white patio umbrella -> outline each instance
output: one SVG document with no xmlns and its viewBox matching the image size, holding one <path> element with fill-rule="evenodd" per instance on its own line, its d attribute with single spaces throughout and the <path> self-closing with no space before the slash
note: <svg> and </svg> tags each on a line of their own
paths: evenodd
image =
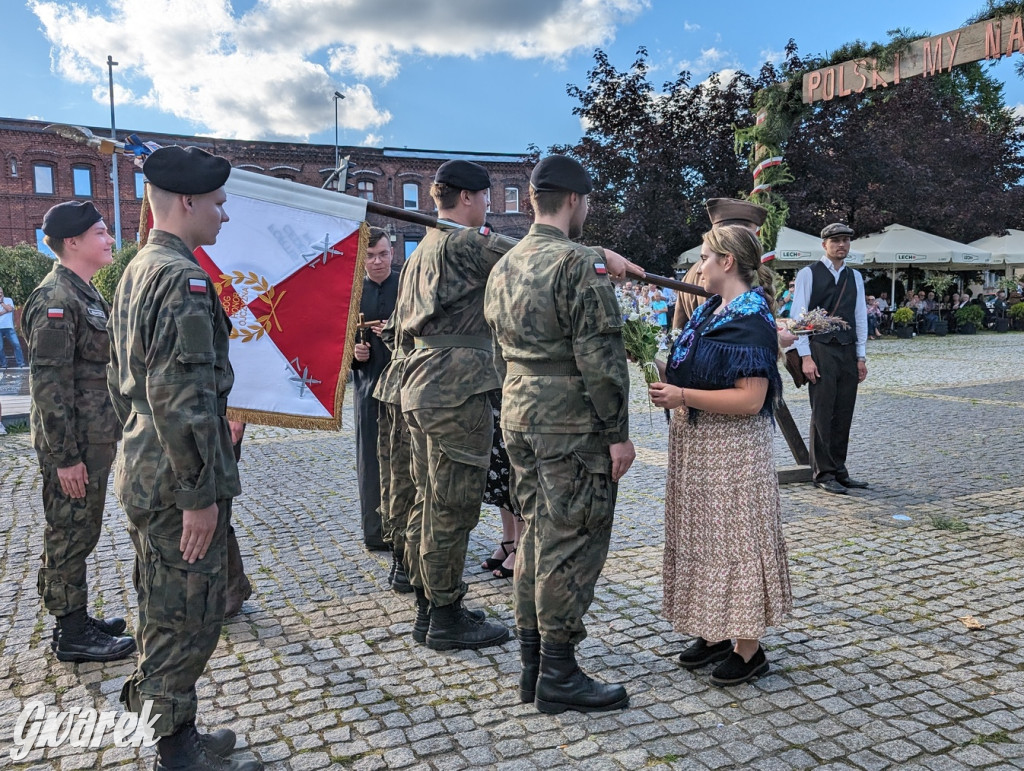
<svg viewBox="0 0 1024 771">
<path fill-rule="evenodd" d="M 778 235 L 775 250 L 777 261 L 780 267 L 795 267 L 796 262 L 805 265 L 821 260 L 825 253 L 820 237 L 815 236 L 783 226 Z M 851 244 L 851 249 L 845 262 L 852 265 L 861 265 L 865 263 L 863 251 L 853 249 Z"/>
<path fill-rule="evenodd" d="M 971 242 L 971 246 L 991 252 L 994 258 L 1008 265 L 1024 265 L 1024 231 L 1013 229 L 1009 229 L 1007 234 L 1003 236 L 988 236 Z"/>
<path fill-rule="evenodd" d="M 775 247 L 775 261 L 780 264 L 775 267 L 795 267 L 812 263 L 817 261 L 825 254 L 820 238 L 792 229 L 784 227 L 780 230 Z M 680 267 L 698 262 L 700 258 L 701 244 L 682 252 L 675 264 Z M 846 261 L 852 265 L 861 265 L 864 261 L 864 255 L 860 252 L 851 250 Z"/>
<path fill-rule="evenodd" d="M 854 241 L 850 246 L 864 253 L 865 258 L 877 264 L 890 264 L 892 271 L 892 296 L 895 300 L 896 270 L 898 266 L 909 265 L 924 268 L 941 267 L 947 269 L 969 269 L 992 259 L 990 252 L 894 223 L 878 233 L 869 235 Z"/>
<path fill-rule="evenodd" d="M 676 268 L 682 268 L 685 266 L 693 264 L 699 261 L 702 244 L 699 244 L 681 253 L 676 263 Z"/>
</svg>

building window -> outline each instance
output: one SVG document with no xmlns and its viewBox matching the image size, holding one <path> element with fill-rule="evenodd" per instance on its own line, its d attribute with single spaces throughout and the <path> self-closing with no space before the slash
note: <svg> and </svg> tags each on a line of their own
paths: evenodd
<svg viewBox="0 0 1024 771">
<path fill-rule="evenodd" d="M 44 239 L 45 234 L 41 228 L 35 228 L 36 238 L 36 249 L 40 252 L 51 259 L 57 260 L 56 254 L 45 244 Z"/>
<path fill-rule="evenodd" d="M 141 199 L 144 197 L 145 189 L 145 178 L 143 172 L 139 171 L 134 172 L 135 194 L 136 199 Z"/>
<path fill-rule="evenodd" d="M 370 201 L 374 201 L 374 182 L 370 180 L 359 180 L 356 185 L 356 193 L 357 197 Z"/>
<path fill-rule="evenodd" d="M 406 239 L 404 242 L 404 249 L 405 259 L 408 260 L 419 244 L 419 240 L 414 240 Z"/>
<path fill-rule="evenodd" d="M 417 184 L 413 183 L 403 183 L 403 208 L 407 210 L 417 210 L 419 207 L 418 201 L 419 193 L 419 188 Z"/>
<path fill-rule="evenodd" d="M 73 177 L 73 194 L 77 197 L 92 197 L 92 179 L 91 168 L 87 167 L 73 167 L 72 171 Z"/>
<path fill-rule="evenodd" d="M 12 177 L 18 177 L 18 164 L 17 159 L 12 157 L 10 160 L 10 173 Z"/>
<path fill-rule="evenodd" d="M 515 213 L 519 212 L 519 189 L 516 187 L 505 187 L 505 213 Z"/>
<path fill-rule="evenodd" d="M 34 164 L 33 168 L 34 174 L 34 193 L 40 195 L 54 195 L 54 184 L 53 167 L 45 164 Z"/>
</svg>

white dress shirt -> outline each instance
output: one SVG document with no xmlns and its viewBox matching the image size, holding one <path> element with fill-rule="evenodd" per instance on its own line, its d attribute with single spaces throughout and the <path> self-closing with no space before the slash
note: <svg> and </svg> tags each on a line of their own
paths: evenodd
<svg viewBox="0 0 1024 771">
<path fill-rule="evenodd" d="M 856 288 L 855 312 L 856 354 L 858 358 L 866 358 L 867 318 L 863 279 L 860 272 L 851 268 Z M 790 316 L 795 319 L 808 310 L 807 306 L 811 293 L 813 277 L 810 266 L 801 269 L 796 276 L 792 308 Z M 800 336 L 795 345 L 796 349 L 801 356 L 811 355 L 810 336 Z M 828 269 L 837 284 L 843 265 L 837 270 L 829 258 L 825 256 L 820 260 Z"/>
</svg>

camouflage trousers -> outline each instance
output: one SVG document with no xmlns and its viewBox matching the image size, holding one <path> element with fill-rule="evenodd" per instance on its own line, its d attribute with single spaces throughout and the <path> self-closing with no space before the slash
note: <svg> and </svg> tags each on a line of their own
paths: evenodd
<svg viewBox="0 0 1024 771">
<path fill-rule="evenodd" d="M 399 405 L 381 402 L 378 425 L 378 456 L 380 464 L 380 486 L 382 531 L 384 540 L 392 545 L 394 552 L 404 559 L 408 518 L 415 499 L 415 485 L 412 478 L 411 459 L 411 440 L 408 426 Z M 407 574 L 413 575 L 407 565 Z"/>
<path fill-rule="evenodd" d="M 611 477 L 611 462 L 606 439 L 597 434 L 570 435 L 525 433 L 505 429 L 504 436 L 514 475 L 514 496 L 521 507 L 525 525 L 516 557 L 514 587 L 516 626 L 522 629 L 538 629 L 544 643 L 578 643 L 587 637 L 583 619 L 593 600 L 595 587 L 607 557 L 611 536 L 617 488 Z"/>
<path fill-rule="evenodd" d="M 455 408 L 426 408 L 404 412 L 410 430 L 413 476 L 416 487 L 415 501 L 409 517 L 406 536 L 406 567 L 418 559 L 418 577 L 415 570 L 409 577 L 414 586 L 422 586 L 429 600 L 438 608 L 460 600 L 468 590 L 462 578 L 470 533 L 478 522 L 490 462 L 493 422 L 491 407 L 486 394 L 476 394 Z"/>
<path fill-rule="evenodd" d="M 84 498 L 71 498 L 62 491 L 56 467 L 44 453 L 37 451 L 42 475 L 42 496 L 46 523 L 44 533 L 43 551 L 40 557 L 42 565 L 37 575 L 37 589 L 45 607 L 52 615 L 59 617 L 78 610 L 87 608 L 88 594 L 86 562 L 99 540 L 109 475 L 116 453 L 116 443 L 107 443 L 84 447 L 82 458 L 88 473 L 88 481 Z"/>
<path fill-rule="evenodd" d="M 227 560 L 226 533 L 230 522 L 231 500 L 218 501 L 219 517 L 214 537 L 205 557 L 191 564 L 183 560 L 179 547 L 182 530 L 182 511 L 176 507 L 154 512 L 122 503 L 129 520 L 129 530 L 136 552 L 134 582 L 138 597 L 139 620 L 135 636 L 140 654 L 135 672 L 124 684 L 119 698 L 128 711 L 140 713 L 146 700 L 153 701 L 152 714 L 158 716 L 155 728 L 156 736 L 168 736 L 185 723 L 195 719 L 197 708 L 196 683 L 217 646 L 224 617 L 227 582 Z"/>
</svg>

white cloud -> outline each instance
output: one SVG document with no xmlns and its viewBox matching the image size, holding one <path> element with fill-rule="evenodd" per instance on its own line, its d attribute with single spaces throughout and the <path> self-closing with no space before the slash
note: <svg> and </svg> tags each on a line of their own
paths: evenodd
<svg viewBox="0 0 1024 771">
<path fill-rule="evenodd" d="M 368 133 L 361 142 L 361 146 L 368 147 L 382 147 L 384 140 L 382 135 L 373 133 Z"/>
<path fill-rule="evenodd" d="M 334 124 L 330 96 L 336 88 L 347 96 L 339 105 L 339 124 L 348 129 L 365 130 L 379 128 L 391 119 L 389 111 L 377 105 L 367 80 L 387 81 L 398 76 L 405 58 L 504 54 L 519 58 L 538 58 L 557 63 L 573 50 L 587 50 L 613 39 L 617 25 L 649 7 L 651 0 L 528 0 L 499 4 L 460 0 L 261 0 L 245 13 L 234 13 L 230 0 L 109 0 L 99 9 L 61 0 L 28 0 L 52 46 L 53 70 L 70 81 L 85 84 L 106 83 L 106 57 L 110 52 L 119 63 L 114 75 L 119 84 L 118 101 L 155 107 L 191 121 L 214 134 L 231 137 L 307 137 Z M 94 97 L 106 101 L 106 88 L 95 88 Z"/>
<path fill-rule="evenodd" d="M 759 55 L 761 63 L 770 62 L 776 66 L 784 62 L 786 58 L 786 54 L 784 50 L 780 50 L 762 49 Z"/>
<path fill-rule="evenodd" d="M 684 20 L 683 26 L 685 31 L 697 31 L 701 29 L 701 25 L 695 23 L 691 23 Z"/>
</svg>

